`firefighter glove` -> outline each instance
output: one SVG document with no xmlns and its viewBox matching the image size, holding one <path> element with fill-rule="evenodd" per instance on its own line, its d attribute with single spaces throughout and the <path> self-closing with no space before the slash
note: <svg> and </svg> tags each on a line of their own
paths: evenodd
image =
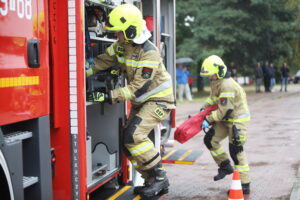
<svg viewBox="0 0 300 200">
<path fill-rule="evenodd" d="M 85 67 L 86 77 L 88 77 L 92 75 L 93 75 L 93 71 L 92 68 L 94 64 L 94 62 L 93 58 L 89 58 L 86 60 Z"/>
<path fill-rule="evenodd" d="M 118 67 L 111 67 L 110 74 L 113 76 L 118 76 L 120 71 Z"/>
<path fill-rule="evenodd" d="M 208 129 L 210 126 L 209 122 L 207 120 L 203 120 L 202 127 L 202 129 Z"/>
<path fill-rule="evenodd" d="M 104 102 L 108 102 L 108 95 L 104 93 L 100 92 L 94 92 L 92 93 L 93 101 L 96 102 L 100 102 L 100 103 Z"/>
<path fill-rule="evenodd" d="M 92 76 L 93 75 L 93 71 L 91 67 L 90 69 L 85 70 L 86 76 L 87 77 Z"/>
</svg>

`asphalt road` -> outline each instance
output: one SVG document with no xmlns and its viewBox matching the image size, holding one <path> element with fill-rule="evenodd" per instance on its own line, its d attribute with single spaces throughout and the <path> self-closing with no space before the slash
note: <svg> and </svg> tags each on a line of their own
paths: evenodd
<svg viewBox="0 0 300 200">
<path fill-rule="evenodd" d="M 283 200 L 290 199 L 292 191 L 295 192 L 295 188 L 297 177 L 297 172 L 300 165 L 300 130 L 300 85 L 295 85 L 290 87 L 288 92 L 281 92 L 277 91 L 270 93 L 252 93 L 247 96 L 252 117 L 248 130 L 247 141 L 245 147 L 249 162 L 251 171 L 251 194 L 244 199 L 259 200 Z M 230 187 L 232 176 L 227 176 L 222 180 L 214 182 L 213 177 L 217 172 L 217 167 L 210 155 L 203 142 L 204 133 L 202 132 L 184 144 L 175 143 L 173 147 L 166 148 L 167 152 L 174 149 L 184 149 L 203 150 L 203 154 L 199 157 L 194 165 L 170 164 L 163 164 L 166 170 L 171 184 L 168 194 L 164 200 L 227 200 L 227 191 Z M 198 102 L 181 105 L 177 107 L 177 123 L 178 125 L 186 119 L 188 115 L 193 115 L 198 111 L 202 104 Z M 228 141 L 226 138 L 222 143 L 224 149 L 228 151 Z"/>
</svg>

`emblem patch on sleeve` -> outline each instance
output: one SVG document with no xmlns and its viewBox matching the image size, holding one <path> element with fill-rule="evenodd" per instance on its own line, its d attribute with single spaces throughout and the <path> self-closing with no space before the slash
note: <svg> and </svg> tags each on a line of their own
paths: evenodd
<svg viewBox="0 0 300 200">
<path fill-rule="evenodd" d="M 142 70 L 142 77 L 145 79 L 149 79 L 151 77 L 153 70 L 152 68 L 147 68 L 145 66 Z"/>
<path fill-rule="evenodd" d="M 155 111 L 154 111 L 157 116 L 161 119 L 163 119 L 165 115 L 164 111 L 160 108 L 156 108 Z"/>
<path fill-rule="evenodd" d="M 220 104 L 223 105 L 227 105 L 228 99 L 226 98 L 220 98 Z"/>
</svg>

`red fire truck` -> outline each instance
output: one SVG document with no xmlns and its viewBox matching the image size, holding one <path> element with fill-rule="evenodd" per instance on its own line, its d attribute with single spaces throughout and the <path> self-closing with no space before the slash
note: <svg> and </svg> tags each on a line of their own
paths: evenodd
<svg viewBox="0 0 300 200">
<path fill-rule="evenodd" d="M 105 74 L 93 80 L 86 80 L 84 66 L 89 64 L 91 59 L 101 53 L 116 40 L 115 36 L 105 32 L 103 25 L 106 17 L 113 8 L 123 3 L 133 3 L 142 10 L 148 28 L 152 33 L 152 41 L 159 47 L 168 71 L 173 75 L 175 74 L 175 0 L 0 0 L 0 137 L 0 199 L 20 200 L 25 199 L 36 200 L 53 199 L 57 200 L 78 199 L 106 199 L 108 196 L 99 196 L 122 187 L 127 184 L 136 185 L 138 177 L 123 154 L 120 143 L 130 104 L 125 102 L 114 105 L 94 103 L 87 101 L 87 93 L 97 89 L 106 89 L 110 87 L 119 87 L 127 83 L 121 75 L 111 78 Z M 170 119 L 165 121 L 155 131 L 155 141 L 157 146 L 168 139 L 174 120 L 175 112 L 171 114 Z"/>
</svg>

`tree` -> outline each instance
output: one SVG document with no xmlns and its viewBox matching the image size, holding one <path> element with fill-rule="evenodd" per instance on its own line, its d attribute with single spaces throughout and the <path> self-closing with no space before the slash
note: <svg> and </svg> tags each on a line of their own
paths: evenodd
<svg viewBox="0 0 300 200">
<path fill-rule="evenodd" d="M 227 64 L 233 61 L 237 64 L 239 73 L 247 74 L 253 71 L 249 66 L 253 66 L 256 61 L 263 60 L 270 60 L 276 63 L 282 57 L 292 57 L 293 51 L 290 42 L 298 37 L 299 31 L 298 25 L 295 21 L 297 8 L 285 6 L 286 1 L 280 0 L 224 0 L 220 1 L 216 0 L 177 0 L 177 42 L 178 56 L 188 56 L 198 61 L 212 54 L 216 54 L 222 57 Z"/>
<path fill-rule="evenodd" d="M 292 69 L 293 72 L 296 72 L 300 67 L 300 35 L 298 35 L 296 39 L 290 42 L 291 45 L 293 50 L 293 54 L 291 58 L 288 60 Z M 298 8 L 297 16 L 296 18 L 296 22 L 294 23 L 299 24 L 300 22 L 300 0 L 290 0 L 287 2 L 287 6 L 290 8 Z M 286 60 L 282 60 L 283 63 Z"/>
</svg>

